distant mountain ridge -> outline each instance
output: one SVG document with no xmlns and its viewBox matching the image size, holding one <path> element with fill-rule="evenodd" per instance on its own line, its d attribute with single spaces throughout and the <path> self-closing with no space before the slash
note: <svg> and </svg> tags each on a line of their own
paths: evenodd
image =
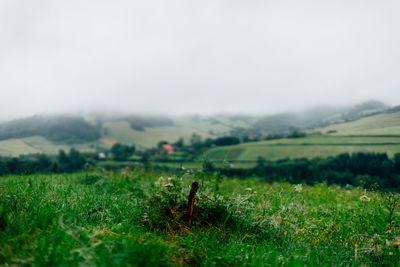
<svg viewBox="0 0 400 267">
<path fill-rule="evenodd" d="M 335 124 L 357 120 L 361 118 L 378 114 L 390 110 L 390 106 L 378 101 L 368 101 L 357 105 L 349 107 L 318 107 L 298 113 L 281 113 L 274 115 L 263 116 L 256 121 L 251 128 L 244 131 L 247 134 L 254 134 L 259 135 L 263 133 L 287 133 L 296 129 L 305 130 L 322 127 Z"/>
<path fill-rule="evenodd" d="M 378 101 L 369 101 L 350 107 L 319 107 L 296 113 L 280 113 L 272 115 L 259 116 L 251 115 L 182 116 L 178 117 L 160 116 L 146 116 L 123 114 L 110 116 L 101 114 L 80 116 L 76 115 L 42 116 L 35 116 L 10 121 L 0 124 L 0 155 L 19 154 L 25 150 L 27 154 L 36 151 L 44 151 L 52 154 L 59 147 L 72 146 L 87 150 L 105 149 L 115 143 L 135 144 L 139 147 L 154 147 L 161 139 L 173 143 L 183 136 L 187 143 L 193 133 L 199 134 L 204 138 L 214 138 L 229 135 L 234 135 L 239 137 L 254 136 L 265 136 L 265 134 L 286 133 L 295 130 L 301 130 L 308 131 L 325 127 L 337 125 L 358 120 L 380 114 L 396 113 L 400 110 L 400 106 L 392 108 Z"/>
<path fill-rule="evenodd" d="M 0 140 L 16 138 L 21 138 L 33 136 L 42 136 L 53 142 L 59 142 L 69 144 L 78 144 L 93 141 L 100 138 L 100 132 L 99 125 L 93 125 L 91 124 L 83 118 L 79 117 L 67 116 L 34 116 L 22 119 L 13 120 L 2 124 L 0 124 Z"/>
</svg>

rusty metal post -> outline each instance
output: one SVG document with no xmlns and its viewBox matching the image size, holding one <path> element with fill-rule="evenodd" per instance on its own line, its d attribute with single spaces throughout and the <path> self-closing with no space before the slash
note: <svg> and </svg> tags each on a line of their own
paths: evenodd
<svg viewBox="0 0 400 267">
<path fill-rule="evenodd" d="M 198 189 L 198 182 L 196 181 L 192 183 L 190 192 L 188 200 L 188 207 L 187 212 L 188 224 L 191 225 L 193 217 L 194 206 L 195 200 L 195 196 Z"/>
</svg>

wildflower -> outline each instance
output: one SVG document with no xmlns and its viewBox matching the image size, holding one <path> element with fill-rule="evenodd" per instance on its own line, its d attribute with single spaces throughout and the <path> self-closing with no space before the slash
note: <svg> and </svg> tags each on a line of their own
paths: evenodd
<svg viewBox="0 0 400 267">
<path fill-rule="evenodd" d="M 394 241 L 394 245 L 397 247 L 399 247 L 400 245 L 400 241 L 396 241 L 395 243 Z"/>
<path fill-rule="evenodd" d="M 302 189 L 302 184 L 297 184 L 299 185 L 294 185 L 294 188 L 296 192 L 300 193 L 301 192 L 303 188 Z"/>
<path fill-rule="evenodd" d="M 252 191 L 252 188 L 245 188 L 246 191 Z"/>
<path fill-rule="evenodd" d="M 374 234 L 373 239 L 373 241 L 378 242 L 380 238 L 379 234 Z"/>
<path fill-rule="evenodd" d="M 154 183 L 158 186 L 161 185 L 162 181 L 163 183 L 164 177 L 160 176 L 159 179 Z"/>
<path fill-rule="evenodd" d="M 370 198 L 368 196 L 364 195 L 363 194 L 360 198 L 361 201 L 365 202 L 369 202 L 370 200 Z"/>
<path fill-rule="evenodd" d="M 172 179 L 172 177 L 168 177 L 168 181 L 171 181 Z"/>
</svg>

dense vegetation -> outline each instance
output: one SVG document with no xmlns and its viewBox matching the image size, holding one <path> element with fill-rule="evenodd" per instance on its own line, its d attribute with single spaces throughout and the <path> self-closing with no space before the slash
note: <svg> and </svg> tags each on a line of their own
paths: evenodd
<svg viewBox="0 0 400 267">
<path fill-rule="evenodd" d="M 9 158 L 0 158 L 0 175 L 15 174 L 49 173 L 52 172 L 71 172 L 80 170 L 84 168 L 85 164 L 92 161 L 88 157 L 83 156 L 77 149 L 71 149 L 68 154 L 63 150 L 59 150 L 59 155 L 55 158 L 51 158 L 45 154 L 41 154 L 25 156 Z"/>
<path fill-rule="evenodd" d="M 143 131 L 147 130 L 145 128 L 161 127 L 168 126 L 173 126 L 174 124 L 173 120 L 169 118 L 165 117 L 149 117 L 133 116 L 129 116 L 119 119 L 114 119 L 117 120 L 128 121 L 130 125 L 131 128 L 138 131 Z"/>
<path fill-rule="evenodd" d="M 399 248 L 399 196 L 377 193 L 350 187 L 344 189 L 323 184 L 311 186 L 276 183 L 268 184 L 256 179 L 244 180 L 223 180 L 217 175 L 207 175 L 203 172 L 186 170 L 183 175 L 176 176 L 136 170 L 124 170 L 119 173 L 94 172 L 63 175 L 36 175 L 0 177 L 0 265 L 65 266 L 97 265 L 102 266 L 183 266 L 187 265 L 204 266 L 372 266 L 380 265 L 398 266 L 400 253 Z M 190 185 L 195 179 L 200 184 L 194 211 L 193 225 L 189 228 L 184 218 Z"/>
<path fill-rule="evenodd" d="M 279 181 L 284 180 L 293 183 L 303 183 L 312 184 L 324 182 L 344 186 L 348 185 L 359 186 L 369 189 L 391 190 L 400 192 L 400 154 L 396 154 L 393 160 L 389 158 L 386 153 L 362 153 L 361 152 L 351 154 L 345 153 L 334 157 L 309 159 L 290 159 L 275 161 L 266 161 L 260 157 L 257 164 L 254 168 L 223 168 L 220 173 L 231 176 L 237 176 L 245 178 L 251 176 L 263 177 L 268 181 Z"/>
<path fill-rule="evenodd" d="M 20 138 L 34 136 L 42 136 L 52 141 L 69 144 L 75 144 L 97 140 L 100 136 L 100 126 L 95 126 L 89 123 L 82 118 L 62 116 L 47 117 L 41 116 L 35 116 L 30 118 L 14 120 L 0 125 L 0 140 L 15 138 Z"/>
<path fill-rule="evenodd" d="M 111 147 L 110 151 L 113 155 L 114 159 L 118 161 L 125 160 L 132 156 L 136 149 L 137 148 L 133 145 L 125 145 L 117 143 Z"/>
<path fill-rule="evenodd" d="M 237 177 L 246 178 L 254 176 L 264 178 L 267 182 L 278 181 L 284 181 L 296 184 L 301 183 L 311 184 L 325 182 L 342 186 L 350 185 L 362 187 L 368 189 L 388 190 L 400 192 L 400 153 L 395 154 L 394 158 L 389 158 L 386 153 L 344 153 L 333 157 L 308 159 L 304 158 L 294 159 L 286 159 L 275 161 L 267 161 L 260 156 L 255 167 L 236 167 L 232 165 L 223 163 L 218 169 L 213 162 L 205 158 L 203 162 L 203 168 L 210 174 L 216 172 L 229 177 Z M 84 155 L 72 148 L 68 154 L 61 149 L 57 157 L 50 158 L 43 154 L 28 156 L 23 156 L 19 158 L 0 158 L 0 175 L 13 174 L 24 174 L 58 172 L 71 172 L 81 170 L 85 167 L 99 165 L 99 160 L 95 154 L 88 154 Z M 113 159 L 119 161 L 126 161 L 122 164 L 112 164 L 113 168 L 127 167 L 126 160 L 135 150 L 134 146 L 115 144 L 111 150 Z M 164 163 L 165 157 L 153 156 L 146 152 L 139 156 L 135 165 L 146 165 L 149 169 L 152 160 Z M 179 162 L 184 162 L 187 158 L 186 154 Z M 163 169 L 170 170 L 164 165 Z"/>
</svg>

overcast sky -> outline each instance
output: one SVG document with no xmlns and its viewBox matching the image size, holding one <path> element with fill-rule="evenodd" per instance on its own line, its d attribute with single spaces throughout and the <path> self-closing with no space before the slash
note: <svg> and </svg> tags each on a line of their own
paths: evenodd
<svg viewBox="0 0 400 267">
<path fill-rule="evenodd" d="M 392 105 L 400 105 L 400 1 L 396 0 L 312 0 L 228 0 L 224 1 L 214 0 L 191 1 L 187 0 L 104 1 L 96 0 L 34 0 L 0 0 L 0 119 L 23 116 L 40 113 L 89 110 L 96 109 L 175 114 L 228 112 L 265 113 L 299 109 L 324 104 L 350 104 L 372 99 L 380 100 Z"/>
</svg>

